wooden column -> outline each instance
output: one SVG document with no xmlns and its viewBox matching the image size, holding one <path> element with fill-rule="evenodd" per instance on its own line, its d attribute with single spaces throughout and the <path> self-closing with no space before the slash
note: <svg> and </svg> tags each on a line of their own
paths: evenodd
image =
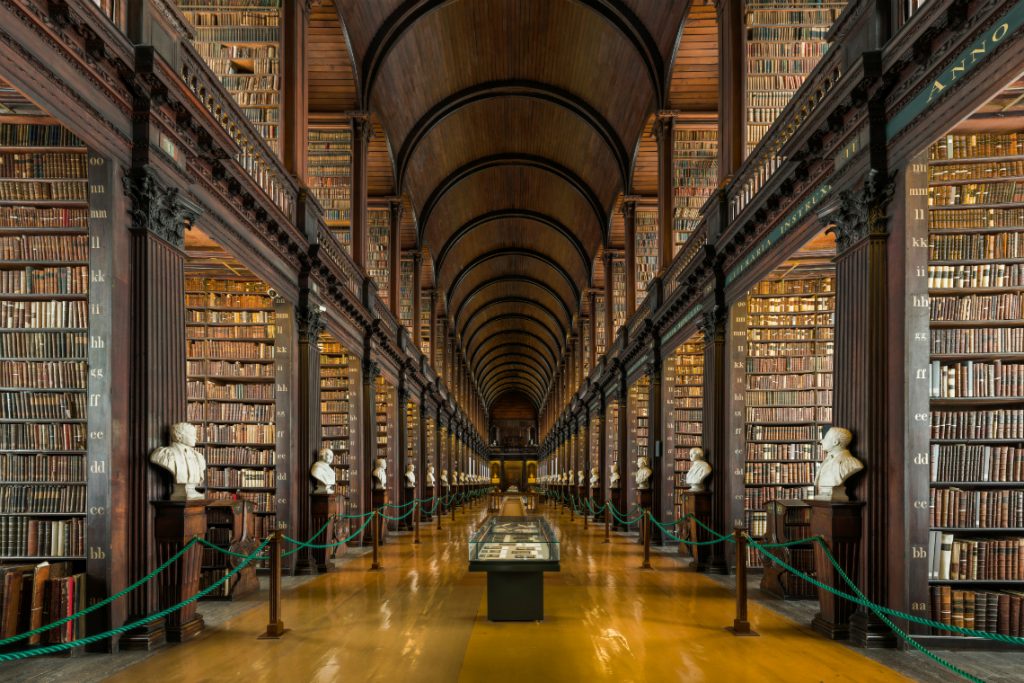
<svg viewBox="0 0 1024 683">
<path fill-rule="evenodd" d="M 729 477 L 730 458 L 727 449 L 727 437 L 729 404 L 727 383 L 728 379 L 726 339 L 726 316 L 724 310 L 711 303 L 710 310 L 705 310 L 699 324 L 704 340 L 704 352 L 703 385 L 704 407 L 702 427 L 702 442 L 708 462 L 712 464 L 713 469 L 708 488 L 713 497 L 709 526 L 716 530 L 724 530 L 731 527 Z M 724 544 L 711 545 L 707 567 L 709 571 L 725 574 L 730 570 Z"/>
<path fill-rule="evenodd" d="M 421 276 L 422 268 L 422 255 L 421 251 L 417 249 L 413 255 L 413 325 L 412 334 L 413 342 L 417 349 L 420 349 L 422 339 L 421 330 L 422 314 L 421 310 L 422 304 Z M 429 352 L 426 356 L 430 359 Z"/>
<path fill-rule="evenodd" d="M 394 489 L 396 494 L 394 503 L 400 505 L 405 504 L 406 488 L 404 478 L 405 464 L 407 460 L 408 428 L 406 407 L 409 397 L 406 385 L 406 374 L 403 370 L 395 394 L 396 446 L 394 453 L 392 472 L 395 479 Z M 405 520 L 400 521 L 390 521 L 389 525 L 394 531 L 404 526 Z M 398 510 L 396 514 L 388 513 L 398 518 L 408 510 L 403 508 Z"/>
<path fill-rule="evenodd" d="M 310 300 L 307 292 L 304 303 L 297 310 L 298 336 L 298 349 L 297 430 L 298 456 L 289 475 L 298 480 L 293 482 L 295 494 L 298 498 L 296 507 L 297 515 L 292 531 L 295 538 L 308 539 L 318 530 L 312 527 L 312 485 L 309 473 L 313 464 L 317 459 L 322 440 L 320 401 L 320 355 L 319 338 L 324 326 L 318 304 Z M 297 554 L 294 569 L 296 573 L 313 574 L 317 572 L 317 563 L 311 548 L 302 548 Z"/>
<path fill-rule="evenodd" d="M 367 204 L 368 182 L 368 147 L 372 132 L 372 126 L 367 114 L 357 114 L 352 117 L 352 170 L 351 203 L 352 256 L 356 265 L 364 272 L 368 261 L 368 211 Z"/>
<path fill-rule="evenodd" d="M 151 450 L 168 443 L 170 425 L 186 419 L 186 354 L 184 281 L 184 228 L 198 217 L 200 209 L 180 196 L 178 189 L 167 185 L 147 166 L 131 168 L 125 179 L 125 190 L 130 201 L 131 231 L 130 252 L 131 278 L 124 291 L 131 298 L 127 332 L 130 351 L 124 361 L 129 364 L 128 389 L 130 397 L 125 435 L 128 442 L 128 467 L 125 473 L 128 508 L 124 516 L 127 565 L 126 583 L 132 583 L 155 569 L 154 513 L 150 502 L 167 498 L 166 478 L 148 463 Z M 127 649 L 151 649 L 166 641 L 165 621 L 160 619 L 121 636 L 120 646 Z M 149 582 L 125 597 L 128 622 L 158 611 L 157 582 Z"/>
<path fill-rule="evenodd" d="M 389 266 L 391 273 L 389 280 L 389 307 L 396 320 L 400 323 L 401 257 L 401 221 L 403 210 L 401 198 L 394 198 L 389 201 L 390 228 L 389 243 Z"/>
<path fill-rule="evenodd" d="M 628 198 L 622 202 L 622 210 L 624 226 L 624 268 L 625 290 L 625 321 L 627 322 L 635 311 L 636 303 L 636 272 L 635 249 L 635 231 L 636 201 Z"/>
<path fill-rule="evenodd" d="M 374 464 L 376 445 L 376 422 L 375 418 L 376 380 L 380 373 L 380 366 L 372 359 L 368 348 L 361 364 L 362 398 L 361 412 L 362 416 L 362 432 L 361 437 L 364 445 L 361 466 L 361 482 L 351 482 L 350 486 L 360 485 L 362 491 L 363 507 L 360 513 L 368 512 L 373 506 L 373 481 L 372 472 L 374 468 Z M 369 534 L 363 534 L 368 538 Z"/>
<path fill-rule="evenodd" d="M 674 116 L 669 112 L 659 112 L 654 125 L 654 131 L 658 147 L 657 171 L 658 175 L 657 182 L 659 244 L 659 275 L 665 271 L 671 263 L 674 255 L 673 232 L 673 171 L 672 167 L 674 138 Z"/>
<path fill-rule="evenodd" d="M 668 456 L 664 447 L 662 423 L 663 410 L 662 399 L 662 363 L 659 350 L 656 345 L 650 352 L 653 358 L 648 362 L 647 374 L 649 379 L 648 410 L 648 451 L 650 458 L 650 466 L 654 474 L 651 481 L 652 497 L 651 512 L 655 519 L 665 523 L 673 520 L 674 474 L 674 459 Z M 661 531 L 655 524 L 651 527 L 651 543 L 661 546 L 665 540 Z"/>
<path fill-rule="evenodd" d="M 283 59 L 281 63 L 283 86 L 280 147 L 281 159 L 286 169 L 297 178 L 305 179 L 307 168 L 307 127 L 308 119 L 307 40 L 310 6 L 309 0 L 284 0 L 282 15 Z"/>
<path fill-rule="evenodd" d="M 719 105 L 718 109 L 719 133 L 719 152 L 718 175 L 720 181 L 733 176 L 744 160 L 745 136 L 744 74 L 745 70 L 743 11 L 742 3 L 718 0 L 716 4 L 718 23 L 719 63 Z"/>
<path fill-rule="evenodd" d="M 606 250 L 604 253 L 604 278 L 605 304 L 604 309 L 605 325 L 605 338 L 604 342 L 605 354 L 607 355 L 614 340 L 615 332 L 613 328 L 614 324 L 613 308 L 612 304 L 613 300 L 613 288 L 612 269 L 614 256 Z"/>
</svg>

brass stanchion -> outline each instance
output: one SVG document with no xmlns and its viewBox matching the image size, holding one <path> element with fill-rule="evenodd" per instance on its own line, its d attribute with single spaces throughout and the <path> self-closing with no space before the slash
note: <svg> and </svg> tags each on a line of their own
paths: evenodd
<svg viewBox="0 0 1024 683">
<path fill-rule="evenodd" d="M 380 526 L 384 521 L 379 515 L 379 511 L 374 510 L 371 517 L 373 549 L 372 563 L 370 569 L 375 570 L 381 569 L 381 565 L 379 559 L 379 542 Z"/>
<path fill-rule="evenodd" d="M 650 558 L 651 524 L 651 515 L 649 509 L 645 509 L 641 522 L 641 533 L 643 537 L 643 556 L 642 569 L 651 569 Z"/>
<path fill-rule="evenodd" d="M 273 533 L 270 543 L 270 582 L 268 595 L 269 615 L 266 632 L 257 638 L 262 639 L 278 639 L 288 630 L 284 626 L 281 617 L 281 585 L 282 563 L 282 540 L 283 531 L 279 529 Z"/>
<path fill-rule="evenodd" d="M 413 504 L 414 530 L 414 544 L 420 544 L 420 513 L 419 508 L 420 504 L 417 499 Z"/>
<path fill-rule="evenodd" d="M 734 530 L 734 537 L 736 549 L 736 615 L 733 626 L 725 628 L 737 636 L 756 636 L 760 635 L 751 629 L 747 613 L 747 571 L 746 567 L 747 551 L 747 539 L 744 526 L 736 523 Z"/>
</svg>

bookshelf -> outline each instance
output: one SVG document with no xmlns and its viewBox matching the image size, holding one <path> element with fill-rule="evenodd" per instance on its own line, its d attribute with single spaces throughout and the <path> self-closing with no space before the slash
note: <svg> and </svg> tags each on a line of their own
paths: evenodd
<svg viewBox="0 0 1024 683">
<path fill-rule="evenodd" d="M 623 258 L 615 258 L 611 260 L 610 275 L 612 278 L 612 318 L 613 322 L 612 339 L 614 339 L 616 331 L 626 323 L 626 311 L 625 288 L 626 284 L 624 262 Z"/>
<path fill-rule="evenodd" d="M 614 463 L 619 465 L 620 482 L 620 489 L 624 489 L 626 485 L 625 477 L 627 470 L 624 463 L 620 461 L 619 445 L 619 400 L 608 400 L 606 407 L 605 429 L 606 439 L 606 461 L 608 465 L 608 475 L 610 479 L 611 467 Z"/>
<path fill-rule="evenodd" d="M 927 445 L 929 471 L 927 522 L 927 579 L 930 616 L 940 622 L 994 632 L 1022 634 L 1016 623 L 1024 581 L 1024 414 L 1024 329 L 1024 239 L 1024 131 L 955 133 L 942 136 L 927 151 L 927 221 L 914 221 L 909 228 L 927 232 L 928 400 L 929 427 L 916 429 L 918 442 Z M 910 579 L 919 589 L 924 582 L 920 571 Z M 933 635 L 950 636 L 949 632 L 935 631 Z"/>
<path fill-rule="evenodd" d="M 431 322 L 431 299 L 430 292 L 423 292 L 421 296 L 421 302 L 419 315 L 420 335 L 420 349 L 422 354 L 429 360 L 431 356 L 430 350 L 431 350 L 432 329 Z"/>
<path fill-rule="evenodd" d="M 386 488 L 390 503 L 397 504 L 395 494 L 397 485 L 396 481 L 393 452 L 395 441 L 395 391 L 383 376 L 378 376 L 376 380 L 374 413 L 375 425 L 374 431 L 375 439 L 373 454 L 375 459 L 385 458 L 388 472 Z M 371 471 L 376 468 L 376 461 L 371 465 Z"/>
<path fill-rule="evenodd" d="M 440 486 L 440 476 L 441 468 L 438 464 L 437 439 L 437 426 L 435 418 L 428 412 L 424 417 L 424 434 L 425 442 L 423 445 L 423 470 L 420 475 L 426 485 L 426 475 L 427 471 L 432 464 L 435 468 L 435 484 L 434 495 L 441 495 Z"/>
<path fill-rule="evenodd" d="M 336 491 L 342 495 L 344 514 L 357 514 L 353 500 L 351 478 L 354 457 L 353 436 L 357 423 L 357 404 L 355 392 L 358 380 L 358 359 L 328 333 L 322 333 L 320 337 L 320 407 L 321 413 L 322 447 L 331 449 L 334 453 L 334 466 L 336 477 Z"/>
<path fill-rule="evenodd" d="M 213 277 L 207 269 L 197 269 L 187 264 L 185 286 L 187 383 L 187 419 L 197 427 L 197 446 L 204 454 L 208 464 L 205 492 L 208 500 L 237 499 L 250 501 L 254 507 L 257 539 L 265 537 L 277 527 L 277 471 L 276 415 L 277 409 L 275 355 L 277 332 L 275 305 L 265 284 L 253 278 L 226 270 Z"/>
<path fill-rule="evenodd" d="M 399 322 L 405 326 L 411 338 L 415 321 L 415 317 L 413 309 L 414 269 L 414 263 L 412 257 L 403 257 L 400 262 L 399 301 Z"/>
<path fill-rule="evenodd" d="M 627 396 L 628 440 L 628 472 L 633 473 L 639 469 L 638 458 L 643 457 L 647 458 L 648 465 L 653 471 L 654 467 L 650 445 L 650 380 L 647 375 L 643 375 L 634 382 L 629 388 Z M 656 485 L 653 476 L 647 485 L 652 489 Z M 640 501 L 624 500 L 628 507 Z M 627 490 L 635 488 L 631 485 Z"/>
<path fill-rule="evenodd" d="M 87 150 L 78 138 L 48 117 L 38 116 L 39 123 L 6 123 L 0 115 L 0 359 L 0 547 L 0 561 L 51 561 L 81 571 L 86 557 L 87 443 L 89 368 L 90 241 Z"/>
<path fill-rule="evenodd" d="M 193 46 L 239 105 L 271 149 L 279 153 L 279 125 L 282 81 L 281 76 L 281 0 L 178 0 L 178 7 L 194 29 Z"/>
<path fill-rule="evenodd" d="M 593 340 L 592 340 L 590 320 L 584 319 L 581 324 L 581 341 L 583 353 L 582 354 L 582 375 L 584 380 L 589 378 L 592 370 L 591 363 L 591 355 L 590 351 L 592 347 Z"/>
<path fill-rule="evenodd" d="M 388 208 L 373 207 L 368 210 L 367 222 L 368 238 L 368 249 L 367 274 L 372 277 L 378 289 L 378 298 L 386 305 L 390 305 L 390 264 L 389 260 L 390 232 L 390 212 Z"/>
<path fill-rule="evenodd" d="M 718 182 L 718 131 L 715 125 L 697 126 L 676 121 L 673 128 L 672 187 L 673 197 L 672 201 L 673 221 L 672 229 L 673 243 L 672 253 L 674 257 L 696 229 L 700 221 L 700 209 L 710 197 Z"/>
<path fill-rule="evenodd" d="M 635 223 L 635 248 L 634 255 L 636 266 L 636 278 L 635 283 L 636 291 L 635 300 L 638 304 L 643 301 L 647 294 L 647 288 L 650 282 L 656 274 L 658 269 L 659 247 L 658 220 L 657 207 L 648 207 L 638 206 L 636 210 Z"/>
<path fill-rule="evenodd" d="M 750 154 L 829 47 L 825 39 L 829 29 L 846 5 L 845 0 L 749 0 L 745 3 L 746 61 L 746 154 Z"/>
<path fill-rule="evenodd" d="M 589 486 L 590 476 L 590 469 L 597 467 L 599 468 L 600 458 L 600 446 L 601 432 L 604 424 L 603 417 L 593 412 L 590 419 L 589 440 L 587 446 L 589 466 L 585 472 L 586 485 Z M 604 484 L 599 478 L 598 483 L 598 492 Z"/>
<path fill-rule="evenodd" d="M 743 368 L 744 398 L 743 453 L 743 518 L 753 536 L 763 538 L 767 527 L 766 503 L 775 500 L 803 499 L 812 495 L 815 469 L 822 456 L 818 442 L 832 420 L 832 384 L 835 292 L 834 266 L 823 258 L 820 262 L 795 259 L 785 263 L 751 290 L 746 299 L 746 315 L 743 323 L 734 327 L 733 334 L 746 335 L 746 353 L 732 359 Z M 748 565 L 761 568 L 763 562 L 757 553 L 748 553 Z"/>
<path fill-rule="evenodd" d="M 351 203 L 352 135 L 350 125 L 311 125 L 308 129 L 307 168 L 307 184 L 324 210 L 324 218 L 328 227 L 350 255 L 352 251 L 351 228 Z"/>
<path fill-rule="evenodd" d="M 595 357 L 599 357 L 605 353 L 606 328 L 605 297 L 603 293 L 599 293 L 594 295 L 594 306 L 596 338 L 594 341 L 595 347 Z"/>
<path fill-rule="evenodd" d="M 666 360 L 666 376 L 669 381 L 666 404 L 665 441 L 671 450 L 674 478 L 674 516 L 677 520 L 683 516 L 680 493 L 686 489 L 685 478 L 690 466 L 689 452 L 692 447 L 702 447 L 704 342 L 698 333 L 681 344 Z"/>
<path fill-rule="evenodd" d="M 405 457 L 405 464 L 412 463 L 416 468 L 417 484 L 425 474 L 420 469 L 420 462 L 419 458 L 420 444 L 420 408 L 418 404 L 412 401 L 407 401 L 405 407 L 406 434 L 405 445 L 406 450 Z M 403 474 L 405 469 L 403 465 Z M 403 488 L 405 483 L 403 479 Z"/>
</svg>

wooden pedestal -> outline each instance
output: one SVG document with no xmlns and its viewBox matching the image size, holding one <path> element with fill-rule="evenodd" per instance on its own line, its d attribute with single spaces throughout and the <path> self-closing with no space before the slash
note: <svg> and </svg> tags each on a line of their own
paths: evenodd
<svg viewBox="0 0 1024 683">
<path fill-rule="evenodd" d="M 695 519 L 710 527 L 712 510 L 712 497 L 710 491 L 684 491 L 679 494 L 683 516 L 692 515 L 693 517 L 686 520 L 682 527 L 680 536 L 686 540 L 698 542 L 709 541 L 713 538 L 711 534 L 699 525 Z M 680 554 L 687 555 L 693 559 L 691 566 L 696 572 L 707 572 L 710 566 L 712 545 L 694 546 L 680 543 L 679 550 Z"/>
<path fill-rule="evenodd" d="M 612 526 L 614 530 L 621 531 L 626 531 L 625 525 L 618 521 L 618 518 L 628 519 L 628 516 L 625 516 L 627 506 L 625 504 L 625 488 L 621 486 L 619 487 L 610 489 L 609 494 L 611 503 L 618 512 L 618 517 L 612 515 Z"/>
<path fill-rule="evenodd" d="M 811 535 L 823 537 L 833 556 L 852 581 L 856 582 L 861 532 L 861 520 L 864 502 L 839 502 L 808 500 L 811 510 Z M 854 611 L 855 605 L 822 589 L 818 589 L 820 612 L 812 621 L 812 627 L 827 637 L 834 640 L 848 639 L 850 631 L 850 618 Z M 850 592 L 848 587 L 825 555 L 819 543 L 814 543 L 814 553 L 816 578 L 823 583 L 844 592 Z"/>
<path fill-rule="evenodd" d="M 371 496 L 371 509 L 380 511 L 389 516 L 396 516 L 391 508 L 384 507 L 390 500 L 386 490 L 373 489 Z M 378 515 L 370 527 L 377 526 L 377 537 L 379 545 L 384 545 L 388 530 L 387 520 Z M 373 545 L 373 539 L 372 528 L 367 528 L 368 533 L 364 533 L 364 545 L 369 546 Z"/>
<path fill-rule="evenodd" d="M 435 512 L 439 512 L 439 508 L 435 509 L 435 503 L 433 499 L 434 493 L 434 487 L 429 485 L 424 485 L 423 492 L 423 496 L 424 502 L 418 507 L 420 508 L 421 522 L 431 522 L 433 517 L 431 513 L 432 508 Z"/>
<path fill-rule="evenodd" d="M 414 525 L 412 510 L 412 503 L 416 498 L 415 487 L 411 486 L 404 486 L 401 504 L 405 506 L 397 510 L 397 514 L 391 516 L 401 516 L 410 513 L 406 517 L 398 522 L 398 528 L 405 530 L 412 530 Z"/>
<path fill-rule="evenodd" d="M 642 511 L 649 512 L 651 508 L 653 497 L 651 489 L 636 489 L 637 503 L 640 507 L 638 514 Z M 638 542 L 642 545 L 644 544 L 645 529 L 649 529 L 644 523 L 642 518 L 638 524 L 639 534 Z M 624 516 L 627 519 L 631 518 L 628 514 Z"/>
<path fill-rule="evenodd" d="M 342 526 L 341 521 L 335 517 L 344 510 L 341 494 L 313 493 L 311 497 L 311 525 L 314 532 L 319 530 L 328 520 L 332 520 L 325 531 L 314 541 L 319 544 L 335 543 L 343 537 L 339 532 Z M 337 546 L 331 549 L 311 547 L 312 567 L 316 572 L 327 572 L 330 567 L 329 558 L 334 560 L 339 549 L 344 550 L 344 546 Z"/>
<path fill-rule="evenodd" d="M 591 509 L 598 510 L 603 504 L 601 488 L 596 488 L 594 489 L 589 489 L 589 494 L 592 502 Z M 608 513 L 604 510 L 602 510 L 592 515 L 592 521 L 596 523 L 600 523 L 604 521 L 604 515 Z"/>
<path fill-rule="evenodd" d="M 194 537 L 206 535 L 206 503 L 205 499 L 185 501 L 152 501 L 156 514 L 154 532 L 155 539 L 156 563 L 161 564 L 178 552 Z M 199 592 L 203 546 L 196 544 L 166 570 L 157 576 L 159 588 L 159 609 L 166 609 L 194 595 Z M 166 632 L 168 641 L 181 642 L 187 641 L 203 630 L 204 624 L 202 616 L 197 613 L 197 603 L 193 602 L 169 614 L 166 618 Z"/>
</svg>

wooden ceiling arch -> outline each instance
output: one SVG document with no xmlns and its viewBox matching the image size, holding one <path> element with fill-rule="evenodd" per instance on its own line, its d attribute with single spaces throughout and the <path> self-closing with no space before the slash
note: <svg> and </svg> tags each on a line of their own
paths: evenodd
<svg viewBox="0 0 1024 683">
<path fill-rule="evenodd" d="M 524 377 L 528 377 L 541 388 L 546 387 L 546 382 L 543 377 L 537 376 L 534 370 L 529 366 L 510 359 L 503 362 L 488 373 L 481 386 L 481 391 L 487 388 L 499 379 L 506 373 L 514 372 L 517 373 L 524 373 Z"/>
<path fill-rule="evenodd" d="M 568 333 L 567 326 L 548 308 L 529 299 L 520 297 L 501 297 L 503 298 L 492 299 L 477 309 L 467 317 L 460 329 L 458 318 L 453 322 L 458 337 L 465 340 L 474 321 L 479 319 L 484 312 L 488 312 L 493 315 L 521 310 L 524 306 L 530 309 L 537 309 L 544 314 L 545 321 L 553 323 L 553 330 L 560 338 L 564 338 Z M 501 310 L 492 310 L 497 307 L 501 307 Z"/>
<path fill-rule="evenodd" d="M 551 303 L 556 303 L 567 324 L 571 321 L 573 316 L 572 309 L 560 296 L 556 290 L 551 287 L 545 282 L 531 277 L 520 275 L 505 275 L 484 282 L 478 285 L 466 295 L 455 309 L 451 319 L 456 322 L 461 319 L 462 313 L 471 314 L 487 303 L 483 295 L 490 289 L 513 288 L 518 292 L 523 292 L 527 295 L 535 295 L 534 301 L 543 302 L 538 295 L 548 296 Z M 507 296 L 510 295 L 495 291 L 494 296 Z M 467 310 L 466 306 L 471 306 L 475 303 L 479 303 L 476 307 Z"/>
<path fill-rule="evenodd" d="M 518 352 L 504 353 L 499 356 L 491 356 L 489 360 L 481 363 L 477 366 L 477 373 L 481 376 L 486 376 L 505 364 L 512 362 L 527 366 L 535 373 L 537 377 L 546 383 L 548 375 L 547 371 L 538 362 L 535 357 Z"/>
<path fill-rule="evenodd" d="M 481 392 L 483 395 L 485 402 L 490 403 L 488 399 L 493 397 L 498 389 L 511 385 L 530 389 L 540 404 L 541 398 L 545 394 L 546 387 L 537 385 L 536 381 L 525 375 L 519 374 L 519 370 L 509 369 L 495 376 L 481 387 Z"/>
<path fill-rule="evenodd" d="M 511 322 L 524 325 L 534 325 L 551 339 L 553 346 L 560 353 L 564 351 L 564 337 L 561 338 L 543 322 L 528 312 L 521 313 L 505 313 L 493 316 L 481 324 L 466 338 L 462 339 L 463 346 L 471 354 L 475 348 L 473 343 L 479 334 L 484 334 L 483 340 L 487 338 L 485 331 L 495 325 L 500 325 Z"/>
<path fill-rule="evenodd" d="M 491 388 L 490 394 L 481 396 L 489 408 L 503 395 L 512 392 L 518 392 L 529 398 L 531 405 L 538 412 L 543 402 L 543 397 L 537 395 L 525 385 L 514 380 L 505 380 Z"/>
<path fill-rule="evenodd" d="M 470 369 L 474 376 L 478 376 L 487 365 L 495 359 L 508 355 L 534 359 L 538 366 L 543 365 L 544 376 L 549 376 L 553 374 L 554 369 L 545 356 L 535 349 L 528 346 L 524 346 L 511 342 L 492 345 L 476 362 Z"/>
<path fill-rule="evenodd" d="M 445 290 L 445 300 L 450 310 L 459 306 L 453 306 L 455 299 L 455 294 L 475 269 L 499 259 L 514 257 L 536 262 L 540 264 L 558 276 L 565 285 L 570 289 L 571 295 L 566 302 L 572 311 L 577 307 L 580 297 L 580 287 L 563 266 L 552 258 L 545 254 L 531 249 L 522 249 L 500 248 L 480 255 L 461 269 L 458 275 Z"/>
<path fill-rule="evenodd" d="M 550 367 L 557 367 L 559 355 L 548 343 L 545 339 L 530 331 L 521 328 L 519 329 L 497 331 L 481 341 L 478 347 L 467 358 L 470 367 L 475 367 L 480 358 L 486 357 L 492 347 L 514 343 L 522 344 L 526 347 L 539 353 L 546 352 L 543 356 Z M 476 354 L 481 354 L 478 358 Z"/>
</svg>

